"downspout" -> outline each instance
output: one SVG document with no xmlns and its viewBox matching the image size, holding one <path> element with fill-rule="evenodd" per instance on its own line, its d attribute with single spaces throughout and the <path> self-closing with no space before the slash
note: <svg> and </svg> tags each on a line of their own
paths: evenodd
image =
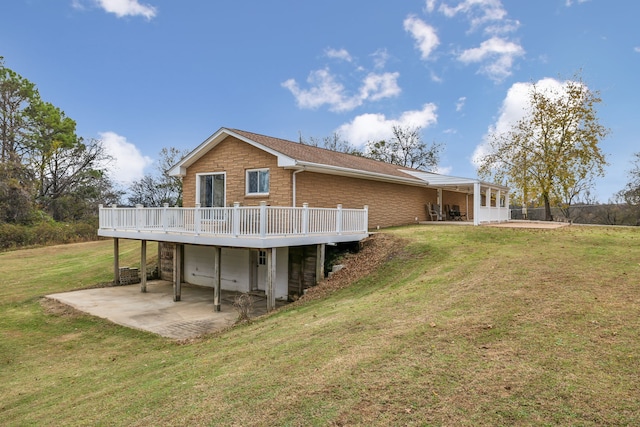
<svg viewBox="0 0 640 427">
<path fill-rule="evenodd" d="M 293 172 L 292 177 L 292 207 L 296 207 L 296 174 L 300 172 L 302 172 L 306 170 L 306 166 L 302 166 L 302 169 L 299 169 Z"/>
</svg>

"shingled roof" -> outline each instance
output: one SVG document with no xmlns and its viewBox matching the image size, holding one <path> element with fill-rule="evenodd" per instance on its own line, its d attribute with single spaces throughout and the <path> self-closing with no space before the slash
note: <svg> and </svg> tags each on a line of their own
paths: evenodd
<svg viewBox="0 0 640 427">
<path fill-rule="evenodd" d="M 303 169 L 323 173 L 329 173 L 362 178 L 397 182 L 412 185 L 439 187 L 454 187 L 481 182 L 476 179 L 453 177 L 400 166 L 363 157 L 339 152 L 282 139 L 237 129 L 221 128 L 185 157 L 169 171 L 170 175 L 177 176 L 184 176 L 186 169 L 203 155 L 229 136 L 234 137 L 277 156 L 279 166 L 292 169 Z"/>
<path fill-rule="evenodd" d="M 234 132 L 245 137 L 272 149 L 300 162 L 331 166 L 399 177 L 400 178 L 412 178 L 407 172 L 416 170 L 360 156 L 339 152 L 281 139 L 236 129 L 230 129 Z"/>
</svg>

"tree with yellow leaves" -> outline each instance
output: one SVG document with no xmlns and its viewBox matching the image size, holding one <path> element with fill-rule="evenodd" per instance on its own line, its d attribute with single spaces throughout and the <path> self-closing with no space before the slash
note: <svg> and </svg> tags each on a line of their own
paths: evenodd
<svg viewBox="0 0 640 427">
<path fill-rule="evenodd" d="M 504 183 L 514 189 L 514 198 L 522 200 L 524 206 L 533 201 L 543 202 L 545 209 L 545 219 L 552 222 L 551 205 L 567 210 L 573 200 L 592 185 L 594 176 L 604 176 L 605 156 L 599 146 L 600 142 L 610 131 L 599 123 L 595 106 L 602 101 L 598 92 L 589 89 L 578 72 L 573 78 L 554 88 L 542 88 L 533 83 L 529 93 L 528 108 L 523 118 L 518 121 L 506 132 L 494 132 L 489 138 L 488 150 L 479 160 L 478 175 Z"/>
</svg>

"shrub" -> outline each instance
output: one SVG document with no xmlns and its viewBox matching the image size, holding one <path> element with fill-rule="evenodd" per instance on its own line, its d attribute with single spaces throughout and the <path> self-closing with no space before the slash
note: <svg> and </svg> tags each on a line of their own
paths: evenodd
<svg viewBox="0 0 640 427">
<path fill-rule="evenodd" d="M 14 249 L 30 246 L 40 246 L 70 243 L 85 241 L 97 240 L 97 224 L 93 221 L 69 223 L 63 223 L 52 221 L 43 221 L 33 225 L 24 225 L 5 223 L 0 223 L 0 250 L 4 251 Z"/>
</svg>

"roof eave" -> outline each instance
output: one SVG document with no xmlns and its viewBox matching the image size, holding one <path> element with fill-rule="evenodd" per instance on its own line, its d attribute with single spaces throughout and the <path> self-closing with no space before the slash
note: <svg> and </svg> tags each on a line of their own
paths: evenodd
<svg viewBox="0 0 640 427">
<path fill-rule="evenodd" d="M 295 165 L 288 166 L 287 168 L 294 169 L 305 170 L 310 172 L 314 172 L 360 178 L 381 181 L 418 186 L 427 186 L 429 182 L 414 178 L 404 178 L 381 173 L 366 171 L 355 169 L 329 165 L 302 161 L 295 161 Z"/>
<path fill-rule="evenodd" d="M 168 172 L 170 176 L 185 177 L 187 168 L 193 164 L 205 154 L 228 136 L 232 136 L 240 140 L 264 151 L 277 157 L 278 166 L 282 167 L 286 167 L 295 165 L 295 160 L 285 155 L 233 131 L 227 128 L 222 127 L 217 131 L 206 139 L 197 147 L 175 165 Z"/>
</svg>

